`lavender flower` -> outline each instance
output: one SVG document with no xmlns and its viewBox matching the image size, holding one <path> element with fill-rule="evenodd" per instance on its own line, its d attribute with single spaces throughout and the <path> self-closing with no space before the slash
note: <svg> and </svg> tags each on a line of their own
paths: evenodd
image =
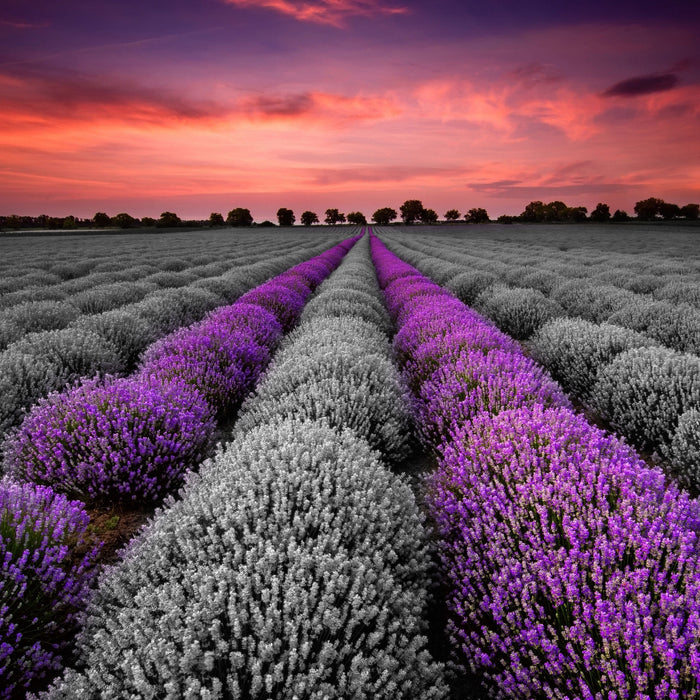
<svg viewBox="0 0 700 700">
<path fill-rule="evenodd" d="M 438 527 L 442 565 L 449 582 L 450 633 L 454 651 L 463 663 L 482 673 L 495 697 L 504 698 L 609 698 L 693 698 L 700 683 L 700 506 L 667 483 L 659 470 L 647 468 L 631 449 L 565 409 L 536 406 L 475 417 L 444 449 L 440 469 L 431 482 L 429 505 Z"/>
<path fill-rule="evenodd" d="M 65 496 L 57 495 L 48 487 L 29 484 L 20 485 L 5 478 L 0 483 L 0 698 L 19 697 L 19 693 L 35 687 L 37 682 L 60 669 L 62 656 L 69 645 L 76 628 L 76 614 L 84 607 L 92 574 L 91 567 L 98 549 L 87 544 L 86 535 L 89 519 L 80 503 L 68 501 Z M 82 557 L 74 555 L 77 547 L 88 548 Z"/>
<path fill-rule="evenodd" d="M 19 480 L 51 485 L 59 491 L 92 503 L 156 502 L 179 487 L 187 470 L 204 458 L 211 445 L 211 437 L 215 426 L 212 410 L 204 397 L 184 383 L 175 381 L 166 385 L 152 384 L 143 378 L 118 379 L 109 377 L 104 380 L 87 380 L 69 391 L 42 399 L 31 411 L 6 447 L 6 464 L 10 473 Z"/>
</svg>

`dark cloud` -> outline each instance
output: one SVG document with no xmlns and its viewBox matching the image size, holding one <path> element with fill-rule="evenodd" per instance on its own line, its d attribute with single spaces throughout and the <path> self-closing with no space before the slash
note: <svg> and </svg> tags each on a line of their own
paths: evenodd
<svg viewBox="0 0 700 700">
<path fill-rule="evenodd" d="M 272 117 L 287 117 L 300 116 L 312 110 L 313 106 L 313 99 L 311 95 L 307 93 L 301 93 L 293 95 L 282 95 L 262 96 L 253 98 L 245 103 L 245 107 L 250 111 Z"/>
<path fill-rule="evenodd" d="M 604 92 L 602 96 L 609 97 L 619 96 L 624 97 L 631 97 L 665 91 L 671 90 L 678 84 L 679 79 L 675 72 L 634 77 L 617 83 L 613 85 Z"/>
</svg>

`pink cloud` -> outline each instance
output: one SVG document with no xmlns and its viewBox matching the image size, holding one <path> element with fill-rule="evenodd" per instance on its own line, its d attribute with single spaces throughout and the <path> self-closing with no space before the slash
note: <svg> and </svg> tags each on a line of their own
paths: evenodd
<svg viewBox="0 0 700 700">
<path fill-rule="evenodd" d="M 406 14 L 409 8 L 383 5 L 375 0 L 233 0 L 224 0 L 228 3 L 239 7 L 271 9 L 290 16 L 298 20 L 340 27 L 344 26 L 346 19 L 353 16 L 369 16 Z"/>
</svg>

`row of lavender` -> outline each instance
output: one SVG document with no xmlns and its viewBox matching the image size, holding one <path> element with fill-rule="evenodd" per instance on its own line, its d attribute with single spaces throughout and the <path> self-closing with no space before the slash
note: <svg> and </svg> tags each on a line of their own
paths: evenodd
<svg viewBox="0 0 700 700">
<path fill-rule="evenodd" d="M 641 450 L 655 453 L 669 464 L 671 471 L 682 485 L 695 491 L 700 490 L 700 356 L 663 347 L 655 340 L 653 331 L 648 335 L 629 328 L 621 316 L 613 315 L 608 322 L 600 323 L 582 318 L 568 318 L 561 307 L 538 290 L 493 286 L 494 276 L 477 271 L 454 273 L 454 263 L 428 256 L 421 252 L 411 251 L 393 238 L 390 246 L 424 272 L 430 272 L 436 281 L 444 283 L 461 299 L 492 320 L 509 335 L 524 341 L 531 354 L 576 398 L 599 415 Z M 567 313 L 583 315 L 597 306 L 583 290 L 583 282 L 593 291 L 594 280 L 577 281 L 570 291 L 571 304 L 567 305 Z M 700 312 L 694 316 L 685 315 L 675 306 L 664 317 L 676 320 L 676 328 L 683 326 L 685 338 L 697 337 L 698 345 L 690 344 L 696 353 L 700 346 Z M 594 294 L 605 294 L 605 289 L 597 285 Z M 437 253 L 447 258 L 448 252 L 444 250 Z"/>
<path fill-rule="evenodd" d="M 130 547 L 120 563 L 102 575 L 79 641 L 78 668 L 66 672 L 45 697 L 49 698 L 99 697 L 108 700 L 127 697 L 197 698 L 386 698 L 423 699 L 447 697 L 441 667 L 430 659 L 422 632 L 427 599 L 426 580 L 430 566 L 423 522 L 409 486 L 388 471 L 379 458 L 394 462 L 406 455 L 409 438 L 409 414 L 387 337 L 391 325 L 382 306 L 366 240 L 358 243 L 304 309 L 299 326 L 286 337 L 255 392 L 244 403 L 230 440 L 184 487 L 177 501 L 170 501 Z"/>
<path fill-rule="evenodd" d="M 237 266 L 227 269 L 206 267 L 213 275 L 196 279 L 185 286 L 150 291 L 138 301 L 134 298 L 144 291 L 143 285 L 131 279 L 115 284 L 107 284 L 109 301 L 123 301 L 124 305 L 97 313 L 81 313 L 66 301 L 37 301 L 21 304 L 10 311 L 17 312 L 11 326 L 33 331 L 11 344 L 0 355 L 0 438 L 20 423 L 27 409 L 40 398 L 60 389 L 81 377 L 103 373 L 122 374 L 132 370 L 141 352 L 158 338 L 176 329 L 200 319 L 210 310 L 230 303 L 250 289 L 283 270 L 320 252 L 327 244 L 300 245 L 298 240 L 294 246 L 287 242 L 266 249 L 270 258 L 252 262 L 259 254 L 249 258 L 250 248 L 241 248 Z M 102 298 L 104 290 L 98 286 L 82 293 Z M 139 267 L 131 271 L 139 274 Z"/>
<path fill-rule="evenodd" d="M 429 480 L 428 507 L 436 525 L 443 575 L 448 583 L 449 633 L 456 662 L 480 675 L 492 696 L 506 698 L 695 698 L 700 687 L 700 506 L 668 482 L 659 470 L 648 468 L 628 446 L 591 425 L 570 410 L 566 396 L 540 368 L 524 356 L 512 339 L 389 251 L 377 238 L 372 239 L 373 255 L 387 303 L 398 329 L 393 346 L 404 377 L 413 391 L 420 432 L 425 444 L 439 454 L 439 469 Z"/>
<path fill-rule="evenodd" d="M 279 234 L 273 231 L 234 231 L 222 230 L 157 233 L 130 235 L 124 234 L 61 236 L 42 236 L 22 238 L 0 238 L 0 308 L 7 308 L 19 302 L 47 299 L 63 300 L 66 296 L 109 283 L 121 281 L 130 269 L 139 270 L 139 279 L 147 275 L 161 274 L 166 275 L 193 270 L 197 273 L 207 274 L 206 267 L 217 261 L 236 260 L 236 253 L 242 253 L 255 259 L 252 243 L 259 240 L 261 257 L 268 248 L 285 248 L 285 239 L 291 247 L 302 242 L 313 244 L 311 237 L 300 232 L 281 240 Z M 342 232 L 330 230 L 331 235 L 342 238 Z M 316 241 L 325 234 L 316 232 Z M 136 279 L 129 274 L 127 279 Z"/>
<path fill-rule="evenodd" d="M 516 246 L 502 242 L 446 239 L 433 236 L 421 240 L 403 236 L 400 241 L 402 253 L 412 257 L 409 248 L 420 254 L 425 272 L 442 284 L 449 283 L 454 292 L 466 303 L 483 305 L 484 312 L 502 316 L 502 322 L 510 324 L 509 332 L 526 337 L 539 325 L 555 316 L 579 317 L 594 323 L 606 321 L 639 332 L 674 350 L 700 354 L 700 309 L 697 304 L 700 293 L 700 274 L 690 266 L 693 261 L 664 260 L 646 263 L 640 270 L 641 260 L 637 260 L 634 268 L 623 273 L 614 265 L 620 253 L 595 253 L 604 257 L 600 263 L 573 262 L 583 253 L 577 251 L 571 263 L 562 267 L 555 262 L 555 251 L 548 249 L 532 252 L 524 245 Z M 519 301 L 529 312 L 508 310 Z M 655 298 L 662 288 L 668 290 L 667 298 Z M 615 283 L 634 285 L 634 292 Z M 399 243 L 396 233 L 387 239 Z"/>
<path fill-rule="evenodd" d="M 133 506 L 159 502 L 181 486 L 187 473 L 198 465 L 211 450 L 216 420 L 231 414 L 257 382 L 281 336 L 297 320 L 310 293 L 337 265 L 356 239 L 349 239 L 320 255 L 298 265 L 244 295 L 236 303 L 213 312 L 202 321 L 162 339 L 148 350 L 136 375 L 90 379 L 61 393 L 54 393 L 35 406 L 6 446 L 5 467 L 9 474 L 0 484 L 2 525 L 0 611 L 0 697 L 14 697 L 56 671 L 75 631 L 77 614 L 85 604 L 95 572 L 96 549 L 87 543 L 88 518 L 82 503 Z M 88 549 L 82 560 L 75 552 Z"/>
<path fill-rule="evenodd" d="M 647 300 L 689 305 L 700 309 L 700 261 L 697 256 L 695 235 L 690 229 L 680 236 L 670 231 L 636 226 L 626 231 L 616 231 L 611 237 L 609 229 L 599 229 L 600 236 L 592 235 L 590 227 L 584 230 L 567 227 L 539 225 L 530 227 L 450 227 L 442 229 L 411 227 L 411 235 L 403 240 L 411 246 L 419 245 L 430 255 L 444 247 L 449 248 L 455 256 L 449 259 L 464 270 L 478 270 L 492 275 L 507 285 L 538 289 L 547 294 L 560 287 L 565 305 L 575 301 L 562 284 L 591 279 L 608 294 L 621 301 L 634 299 L 623 292 L 645 295 Z"/>
</svg>

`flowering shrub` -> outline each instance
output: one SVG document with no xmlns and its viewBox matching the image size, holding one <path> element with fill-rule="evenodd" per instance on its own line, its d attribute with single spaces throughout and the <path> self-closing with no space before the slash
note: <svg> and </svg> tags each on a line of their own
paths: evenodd
<svg viewBox="0 0 700 700">
<path fill-rule="evenodd" d="M 545 297 L 543 293 L 535 289 L 519 287 L 507 287 L 496 285 L 485 290 L 475 301 L 474 307 L 477 311 L 493 321 L 499 328 L 512 337 L 519 340 L 527 339 L 540 327 L 549 320 L 564 315 L 564 311 L 559 304 Z"/>
<path fill-rule="evenodd" d="M 697 281 L 692 281 L 680 279 L 670 280 L 653 290 L 653 296 L 661 300 L 666 300 L 676 304 L 688 304 L 696 307 L 700 307 L 700 286 Z"/>
<path fill-rule="evenodd" d="M 292 289 L 272 280 L 248 292 L 238 300 L 242 303 L 257 305 L 274 314 L 284 331 L 288 331 L 301 314 L 304 304 L 304 298 Z"/>
<path fill-rule="evenodd" d="M 117 566 L 105 572 L 94 595 L 79 642 L 78 665 L 51 688 L 46 698 L 105 697 L 143 697 L 334 698 L 446 698 L 440 667 L 426 653 L 421 619 L 426 605 L 424 579 L 430 566 L 421 518 L 408 485 L 385 470 L 373 452 L 349 430 L 341 433 L 317 424 L 287 421 L 258 427 L 232 443 L 188 482 L 179 500 L 171 502 L 138 536 Z"/>
<path fill-rule="evenodd" d="M 570 316 L 576 316 L 597 323 L 608 320 L 614 312 L 637 299 L 635 294 L 611 285 L 597 284 L 586 279 L 576 279 L 565 282 L 553 290 L 551 298 L 562 306 Z"/>
<path fill-rule="evenodd" d="M 97 286 L 78 293 L 70 297 L 70 303 L 85 314 L 96 314 L 114 309 L 130 303 L 138 302 L 148 294 L 159 288 L 156 284 L 140 281 L 142 282 L 118 282 Z"/>
<path fill-rule="evenodd" d="M 656 301 L 645 299 L 638 299 L 633 303 L 628 304 L 610 317 L 610 322 L 630 328 L 643 333 L 665 345 L 680 352 L 686 352 L 700 354 L 700 310 L 687 304 L 677 304 L 664 301 Z"/>
<path fill-rule="evenodd" d="M 73 552 L 76 545 L 83 545 L 89 520 L 80 503 L 70 501 L 46 487 L 29 484 L 19 485 L 5 478 L 0 483 L 0 698 L 20 697 L 20 692 L 36 687 L 36 682 L 60 669 L 62 656 L 75 632 L 77 614 L 84 606 L 92 576 L 89 569 L 97 550 L 91 547 L 82 558 L 76 558 Z"/>
<path fill-rule="evenodd" d="M 142 300 L 129 306 L 129 310 L 134 310 L 150 324 L 158 338 L 176 329 L 190 324 L 200 319 L 209 311 L 222 304 L 221 298 L 211 291 L 195 287 L 188 287 L 177 289 L 166 289 L 151 293 Z"/>
<path fill-rule="evenodd" d="M 145 319 L 136 313 L 133 309 L 121 308 L 101 313 L 82 316 L 72 324 L 72 328 L 97 334 L 114 347 L 119 359 L 119 363 L 127 371 L 134 368 L 139 356 L 147 346 L 155 340 L 153 329 Z"/>
<path fill-rule="evenodd" d="M 461 301 L 465 304 L 472 304 L 483 291 L 497 282 L 497 278 L 493 273 L 474 270 L 469 270 L 461 273 L 452 278 L 446 285 L 449 290 Z"/>
<path fill-rule="evenodd" d="M 572 393 L 584 401 L 588 401 L 589 393 L 593 387 L 599 369 L 610 362 L 614 357 L 627 350 L 638 347 L 647 347 L 654 344 L 650 339 L 631 330 L 607 323 L 597 324 L 577 318 L 554 319 L 542 326 L 530 341 L 530 347 L 534 358 L 543 365 L 562 386 L 565 391 Z"/>
<path fill-rule="evenodd" d="M 169 335 L 149 347 L 142 359 L 140 373 L 152 380 L 166 383 L 176 380 L 194 387 L 220 415 L 236 407 L 257 383 L 259 375 L 270 360 L 270 349 L 256 342 L 245 329 L 231 330 L 226 324 L 208 320 Z"/>
<path fill-rule="evenodd" d="M 339 318 L 351 316 L 363 319 L 382 330 L 386 337 L 390 335 L 393 327 L 381 302 L 376 296 L 368 292 L 340 286 L 341 287 L 326 290 L 308 302 L 301 316 L 302 321 L 319 316 L 327 316 Z"/>
<path fill-rule="evenodd" d="M 541 368 L 528 358 L 514 353 L 500 350 L 492 350 L 485 353 L 480 351 L 464 352 L 443 362 L 441 366 L 421 387 L 417 395 L 416 411 L 419 434 L 428 448 L 450 440 L 451 434 L 461 426 L 483 413 L 496 414 L 504 410 L 534 404 L 549 406 L 570 406 L 570 402 L 561 389 Z"/>
<path fill-rule="evenodd" d="M 34 332 L 64 328 L 72 322 L 80 313 L 79 309 L 66 301 L 29 301 L 18 304 L 2 312 L 2 317 L 9 320 L 22 330 L 23 334 Z"/>
<path fill-rule="evenodd" d="M 178 288 L 190 285 L 200 277 L 185 268 L 178 270 L 162 270 L 144 278 L 144 282 L 160 288 Z"/>
<path fill-rule="evenodd" d="M 696 492 L 700 491 L 700 409 L 694 408 L 681 414 L 669 448 L 666 450 L 666 454 L 676 468 L 677 475 L 682 484 Z"/>
<path fill-rule="evenodd" d="M 536 269 L 527 272 L 522 275 L 520 282 L 522 286 L 534 288 L 549 296 L 554 288 L 565 282 L 565 278 L 558 274 L 549 270 L 543 269 Z"/>
<path fill-rule="evenodd" d="M 442 564 L 450 584 L 450 634 L 455 652 L 489 682 L 494 698 L 575 697 L 691 698 L 700 683 L 700 560 L 698 556 L 698 504 L 665 483 L 661 471 L 648 469 L 629 448 L 568 411 L 536 406 L 476 417 L 445 447 L 439 470 L 432 479 L 429 500 L 438 527 Z"/>
<path fill-rule="evenodd" d="M 6 443 L 6 466 L 12 476 L 20 480 L 50 485 L 58 491 L 91 503 L 156 502 L 179 487 L 186 471 L 204 458 L 211 445 L 211 438 L 215 425 L 211 408 L 201 395 L 182 382 L 173 382 L 167 386 L 153 385 L 142 378 L 108 378 L 104 380 L 88 380 L 66 392 L 52 394 L 35 405 L 18 430 Z"/>
<path fill-rule="evenodd" d="M 55 366 L 57 376 L 63 376 L 65 384 L 83 376 L 90 376 L 100 373 L 113 373 L 120 372 L 124 369 L 115 346 L 100 335 L 84 328 L 71 327 L 65 329 L 27 334 L 24 338 L 12 344 L 6 351 L 6 355 L 26 354 L 45 359 Z"/>
<path fill-rule="evenodd" d="M 617 429 L 641 449 L 656 450 L 670 444 L 680 415 L 691 408 L 700 408 L 700 360 L 697 356 L 678 353 L 661 347 L 634 348 L 620 354 L 598 372 L 596 382 L 591 392 L 591 405 Z"/>
<path fill-rule="evenodd" d="M 389 358 L 373 354 L 357 353 L 357 346 L 339 345 L 310 354 L 305 351 L 296 353 L 286 352 L 284 361 L 274 363 L 261 383 L 256 394 L 244 403 L 236 430 L 243 432 L 255 426 L 272 422 L 275 418 L 294 418 L 326 421 L 330 426 L 350 428 L 391 461 L 399 461 L 407 455 L 409 414 L 397 374 Z"/>
<path fill-rule="evenodd" d="M 271 312 L 266 311 L 257 305 L 240 302 L 232 305 L 224 306 L 209 313 L 206 318 L 203 325 L 212 324 L 216 327 L 232 332 L 239 330 L 244 330 L 252 340 L 271 349 L 275 348 L 282 335 L 282 327 Z"/>
</svg>

